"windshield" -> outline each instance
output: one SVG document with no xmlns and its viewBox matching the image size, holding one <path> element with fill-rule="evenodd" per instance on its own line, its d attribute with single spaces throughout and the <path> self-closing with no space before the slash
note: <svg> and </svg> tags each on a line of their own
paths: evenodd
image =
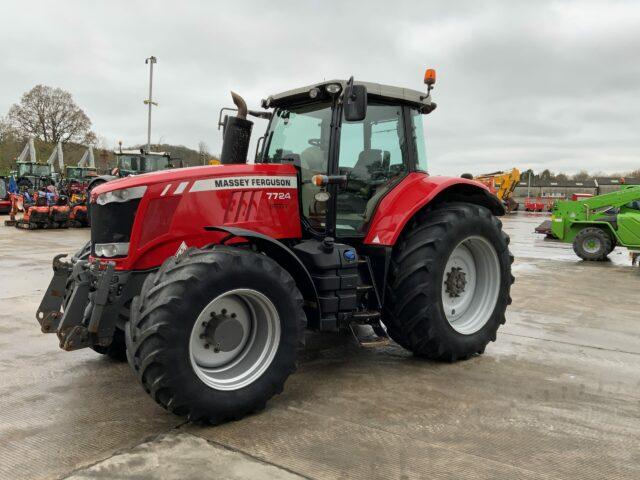
<svg viewBox="0 0 640 480">
<path fill-rule="evenodd" d="M 82 172 L 81 168 L 75 167 L 68 167 L 67 170 L 67 178 L 70 179 L 81 179 L 82 177 Z"/>
<path fill-rule="evenodd" d="M 277 110 L 269 127 L 266 138 L 266 152 L 263 161 L 271 163 L 280 163 L 283 157 L 293 154 L 299 156 L 303 171 L 307 170 L 319 172 L 326 172 L 329 146 L 329 135 L 331 116 L 331 105 L 327 103 L 319 103 L 303 106 Z"/>
<path fill-rule="evenodd" d="M 118 155 L 118 167 L 120 170 L 131 171 L 139 171 L 140 157 L 135 155 Z"/>
<path fill-rule="evenodd" d="M 4 199 L 7 195 L 7 190 L 6 181 L 4 178 L 0 178 L 0 199 Z"/>
<path fill-rule="evenodd" d="M 148 156 L 144 158 L 143 165 L 143 170 L 146 172 L 151 172 L 163 170 L 170 168 L 170 163 L 169 158 L 162 156 Z"/>
</svg>

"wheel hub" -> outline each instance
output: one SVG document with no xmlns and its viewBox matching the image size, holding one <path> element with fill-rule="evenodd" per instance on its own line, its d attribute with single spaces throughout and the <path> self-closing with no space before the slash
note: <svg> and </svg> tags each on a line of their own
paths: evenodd
<svg viewBox="0 0 640 480">
<path fill-rule="evenodd" d="M 232 313 L 228 314 L 226 309 L 223 309 L 221 313 L 211 312 L 211 320 L 205 323 L 204 328 L 204 332 L 201 336 L 205 348 L 212 348 L 214 353 L 223 352 L 230 352 L 237 348 L 241 343 L 245 335 L 245 331 L 240 321 L 238 321 L 236 313 Z"/>
<path fill-rule="evenodd" d="M 443 271 L 441 293 L 443 312 L 452 328 L 458 332 L 465 335 L 473 334 L 482 328 L 490 318 L 497 301 L 501 282 L 499 258 L 495 249 L 488 240 L 480 236 L 470 236 L 459 243 L 451 252 Z"/>
<path fill-rule="evenodd" d="M 203 308 L 194 323 L 189 340 L 189 356 L 194 373 L 209 387 L 218 390 L 237 390 L 253 382 L 268 368 L 276 354 L 280 340 L 280 322 L 277 310 L 271 300 L 262 293 L 251 289 L 235 289 L 221 294 Z"/>
<path fill-rule="evenodd" d="M 446 291 L 450 297 L 454 298 L 460 296 L 465 290 L 467 284 L 466 275 L 462 268 L 458 267 L 452 267 L 450 271 L 447 274 L 447 278 L 445 282 L 446 287 Z"/>
</svg>

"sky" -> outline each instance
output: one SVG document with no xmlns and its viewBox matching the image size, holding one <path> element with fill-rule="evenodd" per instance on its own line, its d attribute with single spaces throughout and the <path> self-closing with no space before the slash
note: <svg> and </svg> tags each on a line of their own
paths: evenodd
<svg viewBox="0 0 640 480">
<path fill-rule="evenodd" d="M 154 100 L 160 104 L 153 112 L 152 142 L 184 145 L 195 149 L 204 141 L 213 154 L 221 150 L 221 132 L 217 130 L 218 109 L 232 105 L 229 90 L 238 91 L 253 109 L 268 95 L 331 78 L 349 77 L 421 90 L 425 67 L 436 68 L 438 77 L 432 97 L 439 107 L 424 120 L 430 173 L 437 174 L 483 173 L 515 167 L 571 173 L 584 169 L 594 172 L 624 172 L 640 168 L 640 2 L 636 1 L 412 1 L 206 1 L 60 1 L 2 0 L 0 7 L 0 117 L 37 83 L 66 89 L 91 118 L 94 130 L 107 146 L 145 144 L 148 71 L 144 58 L 155 55 Z M 255 122 L 253 141 L 265 130 L 264 121 Z"/>
</svg>

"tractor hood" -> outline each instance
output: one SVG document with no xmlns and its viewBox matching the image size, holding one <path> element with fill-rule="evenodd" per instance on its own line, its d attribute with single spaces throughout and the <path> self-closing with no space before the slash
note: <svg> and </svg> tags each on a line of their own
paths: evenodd
<svg viewBox="0 0 640 480">
<path fill-rule="evenodd" d="M 180 248 L 199 247 L 217 242 L 221 236 L 220 232 L 208 231 L 208 227 L 234 227 L 252 231 L 274 238 L 301 238 L 301 224 L 299 216 L 297 171 L 294 166 L 287 164 L 231 164 L 175 169 L 128 177 L 111 181 L 94 188 L 91 194 L 91 243 L 100 246 L 100 252 L 95 254 L 115 263 L 117 270 L 144 270 L 157 267 Z"/>
<path fill-rule="evenodd" d="M 96 196 L 107 192 L 136 187 L 145 186 L 149 187 L 161 184 L 172 185 L 179 185 L 186 182 L 183 188 L 192 187 L 194 182 L 221 177 L 227 177 L 261 175 L 296 175 L 296 170 L 292 165 L 274 164 L 229 164 L 225 165 L 215 165 L 184 168 L 154 172 L 117 179 L 100 185 L 91 191 L 92 201 Z"/>
</svg>

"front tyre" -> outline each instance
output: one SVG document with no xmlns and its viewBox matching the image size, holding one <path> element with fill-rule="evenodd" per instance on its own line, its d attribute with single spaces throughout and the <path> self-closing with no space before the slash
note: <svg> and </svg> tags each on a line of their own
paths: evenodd
<svg viewBox="0 0 640 480">
<path fill-rule="evenodd" d="M 468 358 L 475 353 L 482 353 L 489 341 L 495 341 L 498 327 L 505 322 L 505 310 L 511 302 L 510 289 L 514 279 L 511 273 L 513 258 L 508 249 L 509 237 L 501 231 L 501 222 L 484 207 L 466 203 L 449 203 L 422 212 L 415 218 L 402 235 L 393 251 L 384 312 L 384 322 L 392 339 L 417 355 L 444 361 L 454 361 Z"/>
<path fill-rule="evenodd" d="M 302 307 L 302 298 L 291 276 L 269 257 L 239 248 L 216 246 L 210 249 L 190 249 L 178 258 L 169 257 L 157 273 L 146 278 L 140 294 L 133 302 L 131 319 L 126 332 L 128 362 L 147 392 L 163 407 L 192 421 L 207 421 L 214 424 L 238 418 L 263 408 L 271 396 L 281 392 L 288 376 L 295 370 L 297 351 L 302 341 L 306 320 Z"/>
<path fill-rule="evenodd" d="M 611 237 L 608 233 L 601 229 L 596 227 L 589 227 L 581 230 L 574 239 L 573 246 L 574 252 L 582 259 L 586 261 L 603 261 L 607 259 L 608 254 L 612 252 L 615 247 L 615 243 L 613 242 Z"/>
</svg>

